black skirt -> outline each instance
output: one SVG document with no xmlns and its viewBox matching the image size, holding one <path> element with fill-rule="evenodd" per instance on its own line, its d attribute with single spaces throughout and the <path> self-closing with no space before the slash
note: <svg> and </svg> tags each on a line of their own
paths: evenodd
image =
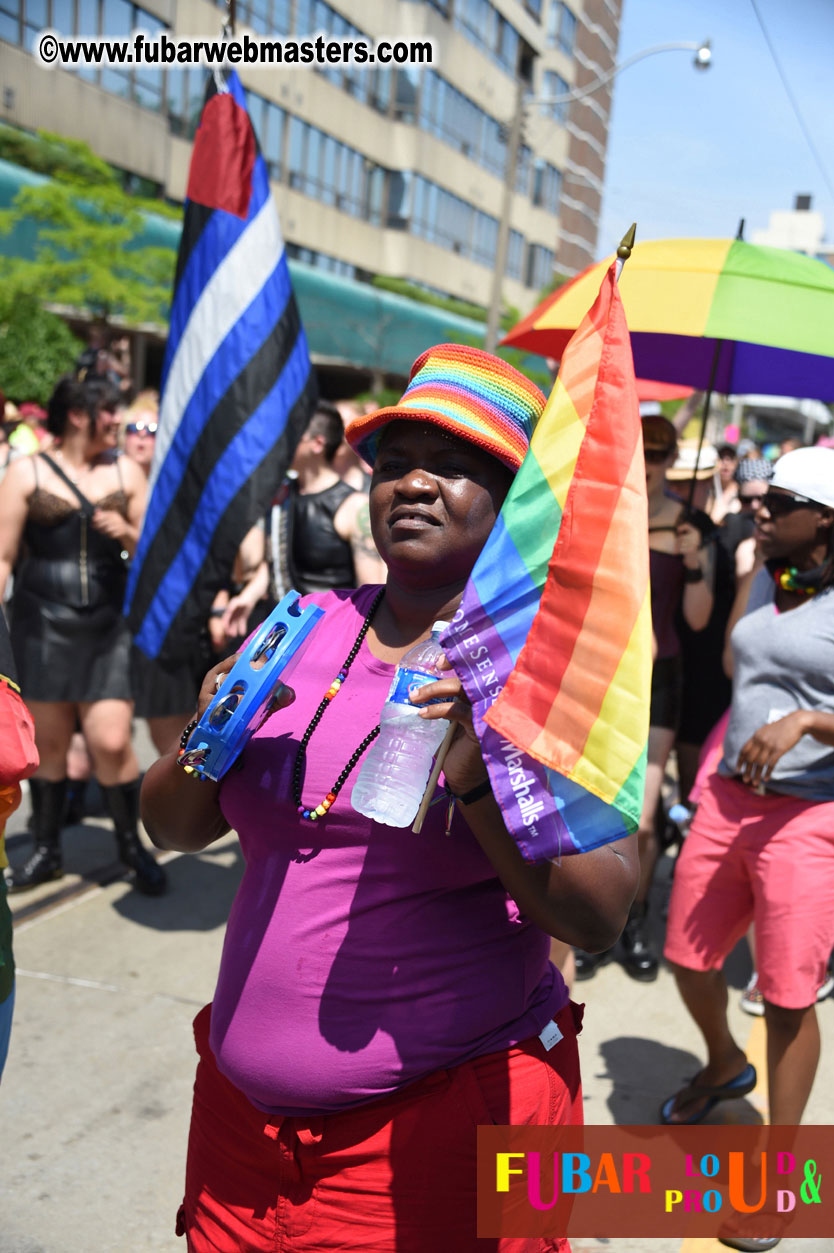
<svg viewBox="0 0 834 1253">
<path fill-rule="evenodd" d="M 195 644 L 192 655 L 187 662 L 168 667 L 155 660 L 150 659 L 134 644 L 131 659 L 131 669 L 136 716 L 146 718 L 164 717 L 176 715 L 183 716 L 183 722 L 188 721 L 196 709 L 197 699 L 204 675 L 217 659 L 212 658 L 207 638 L 200 638 Z"/>
<path fill-rule="evenodd" d="M 108 699 L 131 700 L 130 655 L 131 641 L 126 623 L 119 609 L 110 604 L 79 608 L 40 599 L 19 587 L 12 598 L 11 637 L 23 698 L 28 701 L 85 703 Z"/>
</svg>

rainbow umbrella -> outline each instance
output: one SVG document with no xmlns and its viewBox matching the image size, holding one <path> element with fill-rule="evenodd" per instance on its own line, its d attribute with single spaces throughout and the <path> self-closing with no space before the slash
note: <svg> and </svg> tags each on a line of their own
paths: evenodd
<svg viewBox="0 0 834 1253">
<path fill-rule="evenodd" d="M 682 384 L 712 392 L 743 394 L 751 392 L 828 400 L 834 399 L 834 268 L 795 252 L 728 239 L 671 239 L 636 243 L 619 284 L 631 337 L 635 371 L 641 378 Z M 588 268 L 541 303 L 504 338 L 503 344 L 558 359 L 597 293 L 611 258 Z"/>
</svg>

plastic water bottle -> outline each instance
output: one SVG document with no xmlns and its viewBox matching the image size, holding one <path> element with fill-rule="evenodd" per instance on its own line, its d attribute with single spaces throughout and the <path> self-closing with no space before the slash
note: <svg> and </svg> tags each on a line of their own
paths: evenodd
<svg viewBox="0 0 834 1253">
<path fill-rule="evenodd" d="M 406 827 L 412 823 L 420 806 L 431 770 L 433 758 L 450 724 L 447 719 L 427 720 L 419 716 L 420 707 L 410 704 L 409 692 L 438 678 L 437 662 L 442 654 L 438 639 L 448 623 L 440 621 L 433 624 L 430 638 L 412 647 L 399 663 L 380 718 L 381 731 L 367 753 L 351 795 L 351 803 L 356 811 L 378 822 L 397 827 Z"/>
<path fill-rule="evenodd" d="M 670 808 L 668 812 L 668 820 L 677 827 L 682 837 L 685 837 L 687 833 L 694 815 L 692 810 L 685 804 L 681 803 L 675 803 Z"/>
</svg>

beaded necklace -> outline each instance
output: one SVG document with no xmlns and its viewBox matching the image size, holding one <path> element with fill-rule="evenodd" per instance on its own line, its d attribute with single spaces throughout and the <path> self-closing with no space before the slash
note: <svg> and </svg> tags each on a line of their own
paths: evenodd
<svg viewBox="0 0 834 1253">
<path fill-rule="evenodd" d="M 813 570 L 804 573 L 800 572 L 794 567 L 777 567 L 771 571 L 777 586 L 786 591 L 798 593 L 811 597 L 820 590 L 820 584 L 815 581 L 822 573 L 823 567 L 821 566 Z"/>
<path fill-rule="evenodd" d="M 365 749 L 381 733 L 379 724 L 363 739 L 322 801 L 317 806 L 305 806 L 301 797 L 301 779 L 306 759 L 307 746 L 324 713 L 341 688 L 358 653 L 384 594 L 384 587 L 378 593 L 370 607 L 351 650 L 317 708 L 300 742 L 295 759 L 292 778 L 292 795 L 297 811 L 303 818 L 314 821 L 324 816 L 335 801 L 340 791 Z"/>
</svg>

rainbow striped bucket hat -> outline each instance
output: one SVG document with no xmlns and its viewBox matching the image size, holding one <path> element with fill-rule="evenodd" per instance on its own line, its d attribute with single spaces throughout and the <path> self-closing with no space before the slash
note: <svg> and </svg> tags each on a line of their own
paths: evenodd
<svg viewBox="0 0 834 1253">
<path fill-rule="evenodd" d="M 398 403 L 352 419 L 347 425 L 345 435 L 348 442 L 370 465 L 374 463 L 383 427 L 393 420 L 418 420 L 436 425 L 456 437 L 472 443 L 494 456 L 513 471 L 517 471 L 527 451 L 534 427 L 545 406 L 546 398 L 532 382 L 500 358 L 476 348 L 454 344 L 442 344 L 428 349 L 414 362 L 406 390 Z"/>
</svg>

